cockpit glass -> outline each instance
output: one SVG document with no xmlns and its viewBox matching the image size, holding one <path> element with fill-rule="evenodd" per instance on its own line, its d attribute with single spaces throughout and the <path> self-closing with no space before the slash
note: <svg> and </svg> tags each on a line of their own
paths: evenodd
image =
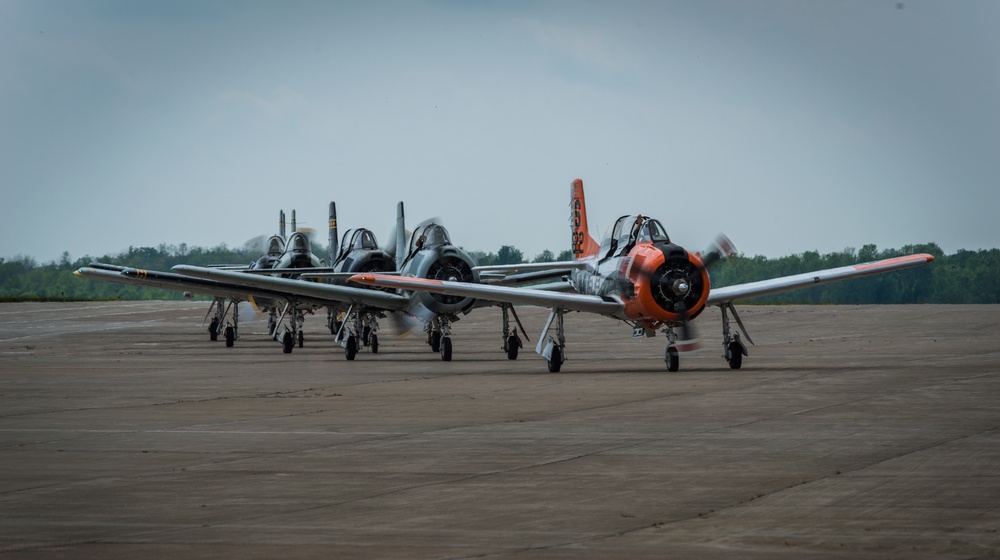
<svg viewBox="0 0 1000 560">
<path fill-rule="evenodd" d="M 669 238 L 665 230 L 658 220 L 652 219 L 646 219 L 643 225 L 640 229 L 639 236 L 639 241 L 646 242 L 669 242 Z"/>
<path fill-rule="evenodd" d="M 280 237 L 276 236 L 269 237 L 268 243 L 267 254 L 270 256 L 280 256 L 283 251 L 283 243 Z"/>
<path fill-rule="evenodd" d="M 609 257 L 615 254 L 622 254 L 628 251 L 638 242 L 670 242 L 663 226 L 657 220 L 641 215 L 627 215 L 618 218 L 603 241 L 600 252 L 605 257 Z"/>
<path fill-rule="evenodd" d="M 443 226 L 436 224 L 430 224 L 415 231 L 411 240 L 411 251 L 436 246 L 451 244 L 449 235 L 447 231 Z"/>
<path fill-rule="evenodd" d="M 356 231 L 353 233 L 349 247 L 352 250 L 373 250 L 378 248 L 374 235 L 368 230 L 362 229 Z"/>
<path fill-rule="evenodd" d="M 433 246 L 448 244 L 450 243 L 447 232 L 441 225 L 433 224 L 427 228 L 427 244 Z"/>
<path fill-rule="evenodd" d="M 291 239 L 292 245 L 292 250 L 296 252 L 309 252 L 309 244 L 308 240 L 305 235 L 301 234 L 293 234 Z"/>
</svg>

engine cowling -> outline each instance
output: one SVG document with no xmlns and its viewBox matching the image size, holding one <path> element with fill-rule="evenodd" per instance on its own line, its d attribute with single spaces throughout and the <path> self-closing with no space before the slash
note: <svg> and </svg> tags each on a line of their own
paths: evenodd
<svg viewBox="0 0 1000 560">
<path fill-rule="evenodd" d="M 439 280 L 462 282 L 479 282 L 478 273 L 473 270 L 474 263 L 468 255 L 454 247 L 424 251 L 412 257 L 407 267 L 407 273 L 417 277 Z M 424 292 L 417 292 L 415 296 L 420 304 L 435 313 L 442 314 L 453 314 L 467 311 L 475 302 L 474 298 Z"/>
<path fill-rule="evenodd" d="M 710 281 L 706 267 L 698 255 L 687 251 L 678 245 L 664 243 L 639 247 L 633 253 L 633 260 L 626 273 L 633 286 L 633 297 L 624 299 L 629 316 L 640 317 L 650 321 L 676 323 L 695 318 L 704 310 L 710 289 Z"/>
</svg>

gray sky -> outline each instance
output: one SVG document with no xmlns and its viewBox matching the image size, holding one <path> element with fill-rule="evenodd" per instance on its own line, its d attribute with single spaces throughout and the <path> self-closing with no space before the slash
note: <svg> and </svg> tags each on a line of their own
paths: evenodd
<svg viewBox="0 0 1000 560">
<path fill-rule="evenodd" d="M 397 200 L 404 200 L 410 224 L 440 215 L 457 243 L 469 249 L 491 251 L 512 244 L 531 258 L 544 249 L 569 248 L 568 201 L 571 180 L 584 179 L 591 225 L 598 239 L 620 214 L 644 213 L 661 219 L 674 241 L 698 250 L 723 230 L 744 254 L 776 256 L 815 250 L 826 253 L 875 242 L 880 249 L 936 241 L 946 251 L 1000 247 L 1000 5 L 996 1 L 723 2 L 440 1 L 306 2 L 0 0 L 0 232 L 0 257 L 31 255 L 44 264 L 68 251 L 73 259 L 163 243 L 236 247 L 252 237 L 276 232 L 278 209 L 297 209 L 300 225 L 324 230 L 329 200 L 337 201 L 341 227 L 370 226 L 384 243 L 391 229 Z"/>
</svg>

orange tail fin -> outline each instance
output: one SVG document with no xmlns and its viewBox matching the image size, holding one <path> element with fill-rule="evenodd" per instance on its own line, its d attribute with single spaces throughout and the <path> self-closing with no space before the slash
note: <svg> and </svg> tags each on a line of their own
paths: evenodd
<svg viewBox="0 0 1000 560">
<path fill-rule="evenodd" d="M 571 213 L 570 217 L 572 230 L 572 250 L 574 258 L 578 260 L 594 256 L 598 253 L 600 246 L 589 233 L 582 179 L 575 179 L 572 184 L 571 191 Z"/>
</svg>

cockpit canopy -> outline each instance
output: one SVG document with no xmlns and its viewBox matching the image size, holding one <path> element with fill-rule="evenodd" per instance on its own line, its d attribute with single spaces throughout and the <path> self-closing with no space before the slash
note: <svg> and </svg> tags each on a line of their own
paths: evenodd
<svg viewBox="0 0 1000 560">
<path fill-rule="evenodd" d="M 289 252 L 300 253 L 311 253 L 311 249 L 309 239 L 304 233 L 296 232 L 297 233 L 292 233 L 288 241 L 287 246 Z"/>
<path fill-rule="evenodd" d="M 450 237 L 447 230 L 439 224 L 432 223 L 417 228 L 411 237 L 410 244 L 410 254 L 414 251 L 434 247 L 445 245 L 451 245 Z"/>
<path fill-rule="evenodd" d="M 670 239 L 662 225 L 658 220 L 640 215 L 627 215 L 619 218 L 615 223 L 602 243 L 600 253 L 603 258 L 627 253 L 637 243 L 669 243 Z"/>
<path fill-rule="evenodd" d="M 284 251 L 284 240 L 279 236 L 276 235 L 269 238 L 267 244 L 267 248 L 266 255 L 279 258 Z"/>
<path fill-rule="evenodd" d="M 363 250 L 370 251 L 379 249 L 376 237 L 370 230 L 362 228 L 357 229 L 352 229 L 345 232 L 341 246 L 340 253 L 342 256 L 349 252 L 357 250 Z"/>
</svg>

